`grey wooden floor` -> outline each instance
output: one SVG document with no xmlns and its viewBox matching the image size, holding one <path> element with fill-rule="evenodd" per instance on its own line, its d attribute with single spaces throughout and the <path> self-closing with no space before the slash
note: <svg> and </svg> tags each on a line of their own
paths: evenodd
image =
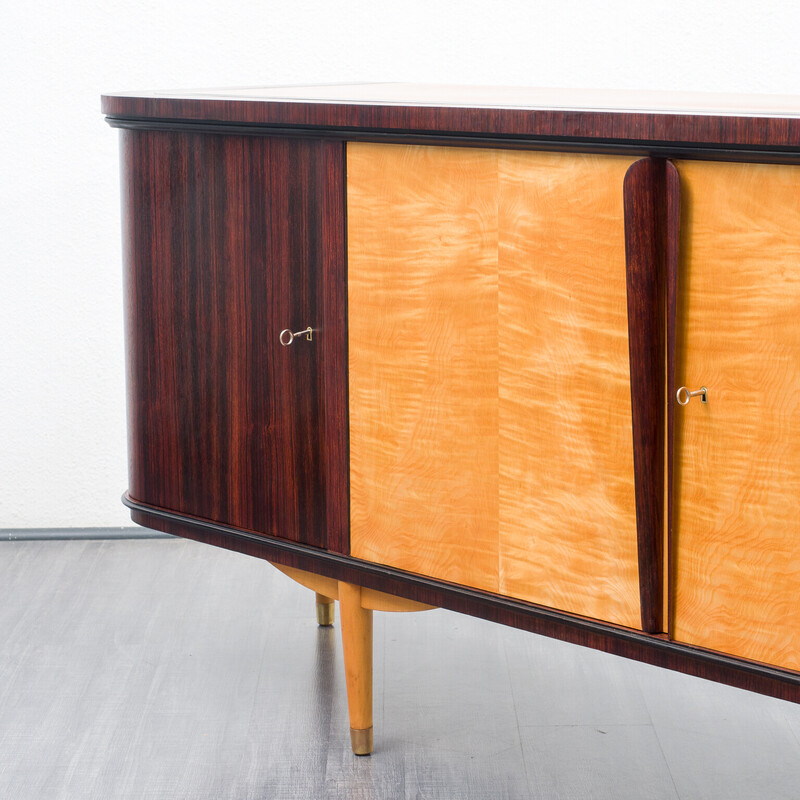
<svg viewBox="0 0 800 800">
<path fill-rule="evenodd" d="M 153 539 L 125 541 L 1 542 L 0 555 L 0 799 L 149 798 L 458 798 L 725 798 L 800 798 L 800 707 L 442 611 L 375 615 L 375 754 L 359 759 L 350 753 L 339 631 L 316 628 L 312 595 L 263 562 L 187 541 Z"/>
</svg>

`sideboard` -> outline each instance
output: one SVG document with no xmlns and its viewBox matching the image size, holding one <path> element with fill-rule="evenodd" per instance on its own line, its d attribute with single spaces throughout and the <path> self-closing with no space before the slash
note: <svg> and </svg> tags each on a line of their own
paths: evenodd
<svg viewBox="0 0 800 800">
<path fill-rule="evenodd" d="M 339 600 L 353 750 L 372 752 L 371 613 L 442 607 L 795 702 L 800 702 L 800 98 L 706 96 L 366 84 L 103 96 L 108 124 L 120 129 L 130 485 L 124 501 L 140 525 L 266 559 L 315 592 L 319 622 L 330 625 L 334 600 Z"/>
</svg>

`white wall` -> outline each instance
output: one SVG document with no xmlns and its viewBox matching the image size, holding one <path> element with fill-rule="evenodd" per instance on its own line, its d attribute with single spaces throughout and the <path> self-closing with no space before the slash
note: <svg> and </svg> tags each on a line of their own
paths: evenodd
<svg viewBox="0 0 800 800">
<path fill-rule="evenodd" d="M 568 0 L 409 0 L 393 3 L 365 0 L 212 3 L 207 0 L 175 3 L 134 0 L 32 2 L 5 4 L 0 39 L 3 120 L 0 129 L 3 159 L 0 226 L 0 528 L 129 525 L 118 498 L 126 486 L 117 138 L 99 114 L 99 93 L 114 90 L 348 81 L 402 81 L 755 92 L 800 94 L 800 11 L 794 2 L 576 2 Z"/>
</svg>

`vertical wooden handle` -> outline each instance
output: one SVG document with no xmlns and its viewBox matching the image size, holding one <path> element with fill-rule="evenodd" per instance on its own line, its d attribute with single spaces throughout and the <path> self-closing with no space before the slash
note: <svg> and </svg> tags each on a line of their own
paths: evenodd
<svg viewBox="0 0 800 800">
<path fill-rule="evenodd" d="M 674 325 L 668 330 L 668 302 L 674 303 L 668 291 L 668 273 L 677 255 L 679 189 L 674 164 L 663 159 L 644 158 L 631 165 L 625 177 L 623 187 L 625 222 L 626 268 L 633 436 L 638 551 L 642 630 L 651 633 L 664 632 L 664 521 L 665 499 L 665 440 L 668 435 L 665 413 L 667 406 L 667 341 L 672 334 L 674 348 Z"/>
</svg>

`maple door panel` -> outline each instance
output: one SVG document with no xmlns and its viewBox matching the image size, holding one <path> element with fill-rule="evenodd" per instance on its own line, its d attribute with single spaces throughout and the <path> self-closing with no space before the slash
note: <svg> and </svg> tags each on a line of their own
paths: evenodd
<svg viewBox="0 0 800 800">
<path fill-rule="evenodd" d="M 679 279 L 676 386 L 708 389 L 707 405 L 694 398 L 685 407 L 676 407 L 673 574 L 674 638 L 679 641 L 793 669 L 800 669 L 800 167 L 677 161 L 682 187 L 682 253 Z"/>
<path fill-rule="evenodd" d="M 622 181 L 631 159 L 521 152 L 351 143 L 348 147 L 348 242 L 351 486 L 351 551 L 353 556 L 635 627 L 640 625 L 628 358 Z"/>
<path fill-rule="evenodd" d="M 352 556 L 491 591 L 498 589 L 497 388 L 497 156 L 495 151 L 357 144 L 348 144 L 347 157 L 351 551 Z"/>
<path fill-rule="evenodd" d="M 631 162 L 630 158 L 508 151 L 500 160 L 499 342 L 500 592 L 541 604 L 638 628 L 641 624 L 635 502 L 622 181 Z"/>
</svg>

